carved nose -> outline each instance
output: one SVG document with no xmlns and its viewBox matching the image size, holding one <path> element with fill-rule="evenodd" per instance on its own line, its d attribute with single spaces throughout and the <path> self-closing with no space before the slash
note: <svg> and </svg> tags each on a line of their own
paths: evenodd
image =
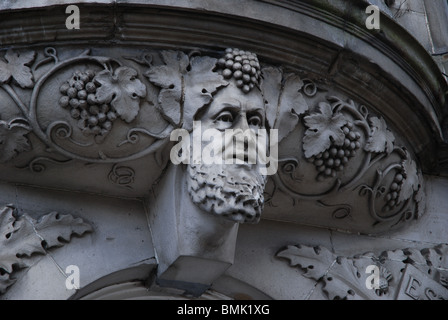
<svg viewBox="0 0 448 320">
<path fill-rule="evenodd" d="M 240 128 L 233 129 L 232 134 L 226 136 L 224 148 L 223 153 L 225 160 L 230 160 L 237 161 L 234 159 L 238 159 L 245 163 L 254 164 L 256 161 L 256 138 L 255 133 L 248 128 L 244 130 Z M 249 131 L 245 130 L 249 129 Z"/>
<path fill-rule="evenodd" d="M 239 117 L 239 121 L 236 123 L 235 128 L 236 129 L 240 129 L 244 131 L 250 128 L 247 120 L 245 114 L 243 114 L 243 115 Z"/>
</svg>

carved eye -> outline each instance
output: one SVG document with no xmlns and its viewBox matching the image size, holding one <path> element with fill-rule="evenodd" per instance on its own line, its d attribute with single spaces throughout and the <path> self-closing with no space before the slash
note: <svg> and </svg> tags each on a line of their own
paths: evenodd
<svg viewBox="0 0 448 320">
<path fill-rule="evenodd" d="M 233 122 L 233 116 L 229 111 L 225 111 L 221 113 L 220 113 L 218 117 L 217 116 L 216 121 L 225 122 L 225 123 L 229 123 Z"/>
<path fill-rule="evenodd" d="M 262 120 L 260 116 L 251 116 L 248 121 L 249 126 L 260 127 L 261 127 L 262 123 Z"/>
</svg>

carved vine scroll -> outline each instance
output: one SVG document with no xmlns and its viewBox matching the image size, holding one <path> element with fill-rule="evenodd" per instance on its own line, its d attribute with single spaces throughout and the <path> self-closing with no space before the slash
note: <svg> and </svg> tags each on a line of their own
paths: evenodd
<svg viewBox="0 0 448 320">
<path fill-rule="evenodd" d="M 31 50 L 19 51 L 9 49 L 0 59 L 0 92 L 14 103 L 17 110 L 15 117 L 0 119 L 0 162 L 7 164 L 20 155 L 29 154 L 28 168 L 34 173 L 43 173 L 48 165 L 69 166 L 74 160 L 86 163 L 106 164 L 115 168 L 129 167 L 124 163 L 152 155 L 161 160 L 160 153 L 166 152 L 171 132 L 178 128 L 191 130 L 193 119 L 199 110 L 209 105 L 219 91 L 226 87 L 228 78 L 232 77 L 249 93 L 256 85 L 263 94 L 266 126 L 278 130 L 279 155 L 279 170 L 270 180 L 264 196 L 266 206 L 274 205 L 277 194 L 285 194 L 296 204 L 302 201 L 313 201 L 321 207 L 331 207 L 338 203 L 327 199 L 341 193 L 350 192 L 358 198 L 366 199 L 368 211 L 374 224 L 396 225 L 417 218 L 423 213 L 424 185 L 419 167 L 411 151 L 388 125 L 386 117 L 374 112 L 372 108 L 341 95 L 325 82 L 303 72 L 268 65 L 254 58 L 254 54 L 236 48 L 206 56 L 197 51 L 189 53 L 171 50 L 147 50 L 136 56 L 112 56 L 92 54 L 92 50 L 85 50 L 69 56 L 61 54 L 56 48 L 49 47 L 39 52 Z M 124 186 L 129 189 L 137 174 L 132 167 L 126 170 L 114 171 L 104 178 L 119 188 Z M 351 217 L 352 212 L 344 214 L 336 207 L 337 217 Z M 46 153 L 32 157 L 34 149 L 44 149 Z M 343 204 L 344 211 L 353 205 Z"/>
</svg>

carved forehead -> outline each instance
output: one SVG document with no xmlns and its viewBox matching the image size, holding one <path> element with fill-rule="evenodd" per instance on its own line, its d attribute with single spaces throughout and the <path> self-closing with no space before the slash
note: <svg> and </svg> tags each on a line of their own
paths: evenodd
<svg viewBox="0 0 448 320">
<path fill-rule="evenodd" d="M 252 90 L 248 93 L 244 93 L 231 82 L 227 87 L 221 89 L 215 96 L 213 100 L 208 109 L 207 114 L 229 106 L 236 107 L 247 112 L 248 111 L 262 110 L 264 114 L 264 101 L 261 92 L 257 89 Z"/>
</svg>

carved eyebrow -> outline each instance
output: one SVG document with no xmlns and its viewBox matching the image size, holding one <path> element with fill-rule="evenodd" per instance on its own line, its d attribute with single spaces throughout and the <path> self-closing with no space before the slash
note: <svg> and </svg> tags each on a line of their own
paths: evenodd
<svg viewBox="0 0 448 320">
<path fill-rule="evenodd" d="M 218 115 L 224 111 L 238 112 L 241 108 L 241 107 L 235 104 L 231 103 L 225 103 L 227 102 L 223 103 L 222 102 L 223 108 L 216 112 L 212 117 L 214 118 L 218 116 Z"/>
<path fill-rule="evenodd" d="M 265 114 L 264 113 L 264 109 L 262 108 L 255 108 L 257 109 L 253 109 L 246 112 L 249 114 L 253 114 L 258 113 L 261 115 Z"/>
</svg>

